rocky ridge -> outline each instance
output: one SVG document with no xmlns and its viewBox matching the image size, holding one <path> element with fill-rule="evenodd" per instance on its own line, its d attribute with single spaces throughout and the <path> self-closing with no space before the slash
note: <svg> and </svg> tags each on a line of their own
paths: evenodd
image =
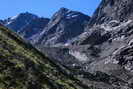
<svg viewBox="0 0 133 89">
<path fill-rule="evenodd" d="M 48 24 L 44 29 L 44 31 L 38 36 L 34 38 L 38 38 L 36 39 L 34 39 L 33 42 L 35 44 L 48 46 L 49 45 L 53 46 L 56 45 L 64 45 L 65 43 L 69 43 L 70 40 L 75 37 L 79 35 L 83 32 L 84 32 L 84 28 L 88 21 L 89 21 L 90 17 L 86 15 L 85 15 L 82 13 L 76 11 L 72 11 L 66 8 L 61 8 L 60 10 L 55 13 L 51 19 Z"/>
</svg>

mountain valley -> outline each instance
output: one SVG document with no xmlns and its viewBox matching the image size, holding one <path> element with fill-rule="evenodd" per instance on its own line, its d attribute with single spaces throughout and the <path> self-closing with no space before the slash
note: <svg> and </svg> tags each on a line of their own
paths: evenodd
<svg viewBox="0 0 133 89">
<path fill-rule="evenodd" d="M 34 83 L 38 85 L 34 86 L 39 86 L 37 83 L 40 77 L 35 75 L 36 70 L 41 74 L 47 75 L 47 72 L 44 71 L 46 66 L 48 66 L 48 77 L 44 76 L 46 78 L 50 78 L 51 74 L 51 81 L 47 80 L 50 85 L 43 86 L 43 81 L 39 82 L 41 87 L 36 89 L 52 89 L 51 84 L 57 89 L 118 89 L 133 89 L 133 0 L 102 0 L 100 4 L 92 16 L 89 16 L 77 11 L 70 10 L 64 7 L 59 9 L 51 18 L 47 18 L 39 17 L 36 15 L 26 12 L 27 13 L 22 13 L 14 17 L 9 18 L 5 20 L 0 20 L 1 25 L 1 29 L 3 29 L 3 25 L 8 28 L 9 32 L 10 33 L 3 36 L 6 38 L 1 39 L 1 48 L 3 47 L 5 48 L 0 51 L 1 52 L 5 52 L 0 57 L 5 57 L 7 51 L 13 47 L 9 47 L 4 47 L 4 42 L 6 46 L 8 45 L 8 41 L 2 39 L 6 39 L 12 42 L 11 46 L 17 40 L 20 42 L 25 42 L 23 43 L 18 43 L 14 47 L 17 46 L 16 50 L 22 52 L 22 57 L 18 58 L 16 56 L 20 54 L 15 54 L 17 59 L 9 60 L 6 62 L 13 62 L 13 67 L 13 68 L 17 66 L 23 66 L 22 71 L 26 71 L 26 76 Z M 32 88 L 27 88 L 29 84 L 23 80 L 24 85 L 18 82 L 18 86 L 22 86 L 26 85 L 27 84 L 26 88 L 19 88 L 22 89 L 34 89 Z M 27 65 L 23 62 L 27 58 L 33 66 Z M 27 45 L 33 48 L 23 48 L 22 44 L 29 44 Z M 10 76 L 7 71 L 8 78 L 14 78 L 14 76 Z M 13 36 L 17 34 L 20 36 L 19 39 Z M 10 85 L 11 81 L 7 80 L 7 85 Z M 13 34 L 11 38 L 5 36 L 10 36 L 11 31 Z M 6 55 L 14 56 L 10 52 Z M 55 81 L 52 79 L 57 79 L 59 76 L 59 80 Z M 38 69 L 41 65 L 43 70 Z M 65 78 L 72 75 L 72 78 Z M 28 71 L 24 68 L 28 66 Z M 22 63 L 21 65 L 17 65 L 17 63 Z M 2 83 L 2 86 L 5 86 L 4 83 Z M 2 68 L 5 66 L 1 64 Z M 5 76 L 2 74 L 0 77 Z M 3 32 L 1 30 L 2 34 L 0 34 L 2 36 Z M 9 71 L 12 68 L 9 67 Z M 17 85 L 13 85 L 14 88 Z M 54 75 L 57 73 L 58 76 Z M 75 80 L 71 79 L 74 77 Z M 22 60 L 17 60 L 22 58 Z M 0 63 L 4 63 L 3 61 Z M 59 71 L 63 71 L 63 73 Z M 64 80 L 61 79 L 64 78 Z"/>
</svg>

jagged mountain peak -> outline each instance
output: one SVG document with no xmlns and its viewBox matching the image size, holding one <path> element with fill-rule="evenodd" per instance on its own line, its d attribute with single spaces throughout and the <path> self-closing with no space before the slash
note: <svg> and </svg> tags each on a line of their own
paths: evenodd
<svg viewBox="0 0 133 89">
<path fill-rule="evenodd" d="M 53 17 L 58 17 L 59 16 L 60 18 L 66 18 L 67 19 L 75 18 L 79 16 L 84 15 L 85 16 L 85 14 L 82 13 L 77 11 L 74 11 L 67 8 L 64 8 L 64 7 L 61 8 L 53 15 Z M 90 18 L 87 18 L 90 19 Z M 86 15 L 87 16 L 87 15 Z M 88 17 L 89 17 L 89 16 Z"/>
<path fill-rule="evenodd" d="M 26 13 L 21 13 L 17 15 L 4 20 L 4 25 L 9 28 L 15 31 L 16 32 L 17 32 L 22 28 L 29 23 L 34 19 L 40 18 L 38 16 L 28 12 L 24 12 Z"/>
<path fill-rule="evenodd" d="M 61 11 L 65 11 L 63 12 L 70 10 L 68 8 L 62 7 L 58 10 Z"/>
<path fill-rule="evenodd" d="M 11 17 L 10 16 L 7 20 L 6 18 L 7 21 L 19 19 L 17 18 L 32 18 L 30 17 L 35 18 L 39 17 L 38 16 L 34 14 L 28 12 L 25 12 L 21 13 L 15 16 Z"/>
<path fill-rule="evenodd" d="M 67 42 L 72 39 L 72 38 L 77 36 L 83 32 L 84 30 L 84 28 L 86 24 L 90 19 L 90 17 L 82 13 L 75 11 L 70 10 L 66 8 L 62 8 L 54 14 L 46 27 L 45 27 L 43 32 L 38 36 L 40 37 L 35 37 L 38 39 L 33 39 L 37 41 L 36 42 L 34 41 L 35 43 L 40 44 L 40 43 L 44 45 L 44 44 L 48 45 L 63 44 Z"/>
<path fill-rule="evenodd" d="M 19 16 L 27 16 L 35 18 L 39 17 L 38 16 L 32 13 L 28 12 L 23 12 L 25 13 L 20 13 Z"/>
<path fill-rule="evenodd" d="M 20 15 L 35 15 L 33 13 L 27 12 L 24 12 L 20 13 Z"/>
<path fill-rule="evenodd" d="M 100 24 L 108 22 L 112 20 L 117 20 L 121 22 L 126 21 L 130 19 L 133 19 L 133 1 L 131 0 L 102 0 L 102 1 L 95 12 L 91 19 L 89 23 L 89 25 Z"/>
<path fill-rule="evenodd" d="M 38 34 L 42 31 L 49 21 L 50 19 L 48 18 L 40 17 L 34 14 L 27 12 L 23 12 L 25 13 L 21 13 L 15 16 L 8 18 L 4 20 L 0 20 L 0 23 L 12 30 L 16 32 L 23 38 L 26 40 L 28 40 L 33 36 L 36 34 Z"/>
</svg>

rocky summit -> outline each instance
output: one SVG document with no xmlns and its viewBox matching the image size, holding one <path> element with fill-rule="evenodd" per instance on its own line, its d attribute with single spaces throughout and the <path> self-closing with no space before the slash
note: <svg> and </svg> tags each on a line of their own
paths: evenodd
<svg viewBox="0 0 133 89">
<path fill-rule="evenodd" d="M 60 10 L 55 13 L 51 19 L 48 24 L 44 29 L 44 30 L 41 34 L 40 36 L 36 37 L 38 39 L 34 39 L 35 44 L 44 45 L 52 45 L 50 46 L 55 45 L 53 46 L 58 45 L 68 43 L 71 39 L 77 36 L 83 32 L 84 32 L 84 28 L 89 20 L 90 20 L 90 17 L 86 15 L 85 15 L 82 13 L 76 11 L 72 11 L 68 9 L 64 8 L 61 8 Z"/>
<path fill-rule="evenodd" d="M 11 17 L 7 19 L 3 20 L 5 26 L 9 28 L 10 29 L 11 29 L 16 32 L 17 32 L 30 22 L 32 22 L 30 21 L 34 19 L 38 17 L 37 16 L 32 14 L 28 12 L 24 12 L 26 13 L 22 13 L 18 15 Z"/>
</svg>

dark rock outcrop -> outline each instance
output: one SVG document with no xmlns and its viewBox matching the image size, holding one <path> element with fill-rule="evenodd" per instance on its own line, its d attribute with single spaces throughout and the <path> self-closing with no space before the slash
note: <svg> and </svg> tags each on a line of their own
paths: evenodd
<svg viewBox="0 0 133 89">
<path fill-rule="evenodd" d="M 26 25 L 22 28 L 20 30 L 18 33 L 19 34 L 24 38 L 26 38 L 24 39 L 31 41 L 29 40 L 33 38 L 32 37 L 41 33 L 46 25 L 48 24 L 49 20 L 48 18 L 36 18 L 32 20 Z"/>
</svg>

